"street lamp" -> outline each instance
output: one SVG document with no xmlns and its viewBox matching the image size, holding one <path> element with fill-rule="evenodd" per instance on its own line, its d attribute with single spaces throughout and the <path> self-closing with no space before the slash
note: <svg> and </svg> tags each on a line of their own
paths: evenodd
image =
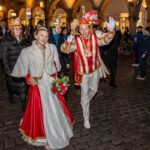
<svg viewBox="0 0 150 150">
<path fill-rule="evenodd" d="M 41 7 L 44 11 L 45 17 L 45 26 L 47 27 L 48 18 L 47 13 L 47 6 L 46 8 L 48 1 L 46 0 L 41 0 L 39 4 L 40 4 L 40 9 Z"/>
<path fill-rule="evenodd" d="M 40 1 L 40 7 L 43 8 L 45 7 L 45 5 L 43 1 Z"/>
<path fill-rule="evenodd" d="M 3 8 L 4 10 L 3 6 L 0 5 L 0 17 L 1 19 L 4 18 L 4 11 Z"/>
<path fill-rule="evenodd" d="M 1 7 L 0 5 L 0 11 L 4 10 L 3 9 L 2 5 Z"/>
</svg>

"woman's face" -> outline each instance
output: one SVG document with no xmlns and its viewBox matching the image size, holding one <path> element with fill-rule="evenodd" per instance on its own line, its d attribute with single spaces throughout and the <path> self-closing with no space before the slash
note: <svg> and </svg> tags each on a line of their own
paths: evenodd
<svg viewBox="0 0 150 150">
<path fill-rule="evenodd" d="M 48 32 L 43 30 L 42 30 L 38 32 L 35 36 L 36 39 L 38 44 L 43 45 L 45 45 L 47 43 L 48 39 Z"/>
<path fill-rule="evenodd" d="M 64 35 L 67 35 L 67 29 L 64 29 L 63 32 Z"/>
<path fill-rule="evenodd" d="M 15 37 L 17 37 L 21 35 L 22 31 L 22 29 L 20 28 L 14 28 L 13 31 L 14 29 L 14 33 Z"/>
</svg>

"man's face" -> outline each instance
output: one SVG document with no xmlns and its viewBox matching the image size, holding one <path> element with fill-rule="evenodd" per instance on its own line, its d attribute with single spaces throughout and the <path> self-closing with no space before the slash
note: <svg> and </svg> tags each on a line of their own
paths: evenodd
<svg viewBox="0 0 150 150">
<path fill-rule="evenodd" d="M 43 45 L 45 45 L 47 43 L 48 39 L 48 33 L 49 32 L 45 31 L 42 30 L 38 32 L 35 36 L 36 39 L 38 44 Z"/>
<path fill-rule="evenodd" d="M 4 21 L 2 21 L 1 24 L 1 26 L 6 26 L 6 22 Z"/>
<path fill-rule="evenodd" d="M 60 26 L 56 26 L 54 29 L 55 34 L 60 34 L 61 32 L 61 27 Z"/>
<path fill-rule="evenodd" d="M 142 28 L 137 28 L 138 33 L 140 31 L 142 31 Z"/>
<path fill-rule="evenodd" d="M 90 33 L 90 27 L 86 25 L 85 26 L 81 26 L 79 27 L 79 31 L 83 38 L 88 38 Z"/>
</svg>

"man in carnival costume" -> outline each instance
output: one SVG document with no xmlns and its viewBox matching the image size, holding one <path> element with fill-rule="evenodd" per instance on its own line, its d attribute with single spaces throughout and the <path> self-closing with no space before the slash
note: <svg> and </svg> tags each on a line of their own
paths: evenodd
<svg viewBox="0 0 150 150">
<path fill-rule="evenodd" d="M 86 8 L 82 7 L 82 17 L 79 26 L 79 30 L 80 34 L 79 35 L 75 35 L 73 34 L 69 35 L 67 41 L 63 44 L 61 48 L 62 52 L 67 53 L 74 52 L 74 59 L 75 79 L 75 85 L 80 85 L 81 87 L 81 104 L 83 112 L 84 122 L 84 127 L 88 129 L 90 128 L 89 115 L 90 117 L 89 108 L 91 99 L 92 99 L 97 92 L 100 78 L 106 78 L 107 74 L 109 74 L 109 73 L 102 60 L 100 55 L 99 46 L 105 45 L 109 44 L 112 40 L 114 36 L 115 32 L 114 31 L 115 25 L 115 21 L 113 18 L 109 17 L 109 22 L 106 22 L 109 31 L 108 33 L 104 33 L 100 31 L 96 31 L 94 35 L 92 32 L 90 27 L 91 23 L 95 22 L 95 23 L 99 21 L 99 19 L 97 19 L 97 12 L 93 10 L 86 13 L 85 14 L 85 9 Z"/>
</svg>

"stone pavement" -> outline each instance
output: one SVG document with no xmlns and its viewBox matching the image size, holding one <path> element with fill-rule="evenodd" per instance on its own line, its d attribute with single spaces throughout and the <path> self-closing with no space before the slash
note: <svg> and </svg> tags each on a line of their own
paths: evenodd
<svg viewBox="0 0 150 150">
<path fill-rule="evenodd" d="M 68 93 L 66 100 L 69 107 L 75 119 L 74 130 L 74 136 L 71 140 L 69 146 L 62 150 L 150 150 L 150 70 L 145 81 L 138 81 L 134 78 L 139 74 L 139 68 L 135 69 L 131 67 L 131 60 L 126 56 L 120 56 L 118 64 L 117 79 L 116 83 L 120 86 L 116 89 L 110 89 L 108 80 L 101 82 L 99 90 L 102 90 L 104 94 L 101 96 L 97 95 L 91 102 L 91 108 L 90 106 L 91 113 L 90 118 L 91 124 L 91 128 L 92 129 L 88 130 L 83 127 L 83 120 L 82 113 L 80 105 L 80 94 L 79 96 L 80 89 L 74 87 L 72 79 L 73 79 L 73 72 L 71 69 L 70 73 L 72 84 Z M 16 96 L 16 104 L 10 105 L 8 102 L 8 97 L 7 92 L 8 91 L 4 90 L 0 92 L 0 150 L 44 150 L 44 147 L 34 147 L 27 144 L 21 139 L 21 136 L 18 130 L 20 120 L 24 114 L 21 111 L 21 106 L 20 102 Z"/>
</svg>

